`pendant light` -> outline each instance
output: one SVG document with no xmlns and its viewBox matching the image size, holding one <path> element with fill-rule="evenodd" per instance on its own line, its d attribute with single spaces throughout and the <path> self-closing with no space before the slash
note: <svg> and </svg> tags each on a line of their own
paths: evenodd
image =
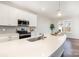
<svg viewBox="0 0 79 59">
<path fill-rule="evenodd" d="M 57 16 L 60 17 L 62 16 L 60 5 L 60 0 L 59 2 L 59 6 L 57 12 Z"/>
</svg>

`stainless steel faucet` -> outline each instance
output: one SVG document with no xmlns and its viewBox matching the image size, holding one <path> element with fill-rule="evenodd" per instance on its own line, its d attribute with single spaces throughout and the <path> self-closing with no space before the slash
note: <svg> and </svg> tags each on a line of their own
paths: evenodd
<svg viewBox="0 0 79 59">
<path fill-rule="evenodd" d="M 44 34 L 40 33 L 41 37 L 40 38 L 44 40 Z"/>
</svg>

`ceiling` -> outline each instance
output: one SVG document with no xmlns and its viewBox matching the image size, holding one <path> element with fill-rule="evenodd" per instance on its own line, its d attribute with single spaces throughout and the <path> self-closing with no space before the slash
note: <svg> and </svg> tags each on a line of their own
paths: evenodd
<svg viewBox="0 0 79 59">
<path fill-rule="evenodd" d="M 56 14 L 57 16 L 57 11 L 59 8 L 59 1 L 6 1 L 2 3 L 6 3 L 12 6 L 25 10 L 33 13 L 47 17 L 51 19 L 53 19 L 57 17 Z M 71 14 L 74 12 L 75 14 L 79 14 L 78 10 L 79 11 L 78 7 L 79 9 L 79 1 L 61 1 L 60 4 L 60 8 L 62 12 L 64 18 L 72 17 L 70 16 L 74 14 Z M 73 11 L 75 10 L 75 12 Z"/>
</svg>

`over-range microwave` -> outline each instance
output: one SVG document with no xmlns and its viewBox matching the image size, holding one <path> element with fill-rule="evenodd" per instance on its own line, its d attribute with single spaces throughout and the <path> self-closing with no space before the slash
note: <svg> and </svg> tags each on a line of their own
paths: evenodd
<svg viewBox="0 0 79 59">
<path fill-rule="evenodd" d="M 27 20 L 18 20 L 18 26 L 29 26 L 29 21 Z"/>
</svg>

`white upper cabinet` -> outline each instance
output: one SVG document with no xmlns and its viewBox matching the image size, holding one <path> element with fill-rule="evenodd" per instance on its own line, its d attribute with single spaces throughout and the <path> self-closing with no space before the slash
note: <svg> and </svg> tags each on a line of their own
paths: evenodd
<svg viewBox="0 0 79 59">
<path fill-rule="evenodd" d="M 6 8 L 8 7 L 3 4 L 0 4 L 0 25 L 6 25 L 9 23 L 8 19 L 9 21 L 8 17 L 9 19 L 9 8 Z"/>
<path fill-rule="evenodd" d="M 18 9 L 17 8 L 18 12 L 18 15 L 17 13 L 18 19 L 19 19 L 23 20 L 24 16 L 23 11 Z"/>
<path fill-rule="evenodd" d="M 9 26 L 17 26 L 17 15 L 16 17 L 17 13 L 17 9 L 4 4 L 0 4 L 0 25 Z"/>
<path fill-rule="evenodd" d="M 30 24 L 29 26 L 35 26 L 36 28 L 37 24 L 37 16 L 32 14 L 31 14 L 29 18 Z"/>
<path fill-rule="evenodd" d="M 16 8 L 10 7 L 9 12 L 9 23 L 10 21 L 9 25 L 12 26 L 17 26 L 18 24 L 18 20 L 17 22 L 18 18 L 18 10 Z"/>
<path fill-rule="evenodd" d="M 26 11 L 21 10 L 7 5 L 3 4 L 0 3 L 0 25 L 11 26 L 17 26 L 18 24 L 18 19 L 24 20 L 28 20 L 30 24 L 28 25 L 31 26 L 37 26 L 37 16 L 33 14 Z"/>
<path fill-rule="evenodd" d="M 24 11 L 22 12 L 23 14 L 23 20 L 28 20 L 29 22 L 29 26 L 37 26 L 37 16 L 34 14 Z"/>
<path fill-rule="evenodd" d="M 36 28 L 37 24 L 37 16 L 36 15 L 25 11 L 19 10 L 18 11 L 18 19 L 24 20 L 28 20 L 30 24 L 28 25 L 31 26 L 35 26 Z"/>
</svg>

